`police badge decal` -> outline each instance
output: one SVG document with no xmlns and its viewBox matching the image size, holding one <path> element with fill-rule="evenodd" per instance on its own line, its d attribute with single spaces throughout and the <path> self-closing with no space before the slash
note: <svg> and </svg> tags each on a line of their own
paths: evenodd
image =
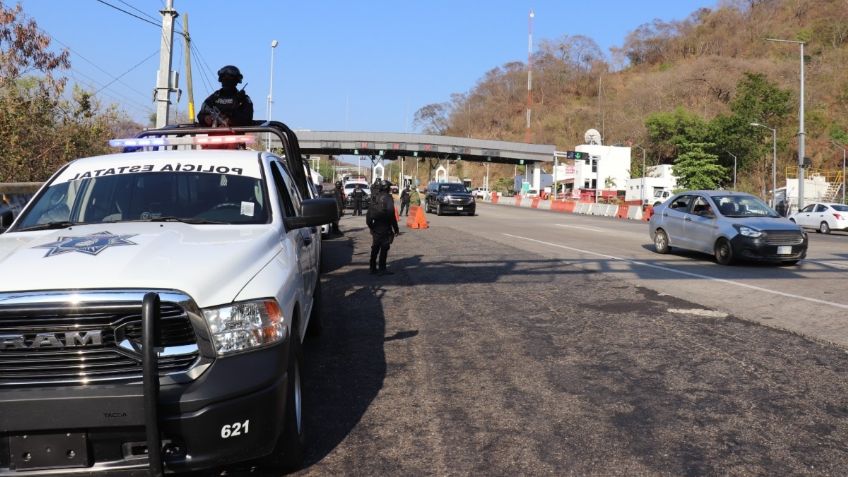
<svg viewBox="0 0 848 477">
<path fill-rule="evenodd" d="M 36 246 L 31 248 L 44 248 L 49 249 L 43 258 L 70 252 L 78 252 L 90 255 L 97 255 L 102 251 L 112 246 L 135 245 L 138 244 L 127 239 L 136 235 L 135 234 L 125 235 L 116 235 L 106 231 L 102 231 L 85 236 L 63 237 L 61 236 L 54 242 Z"/>
</svg>

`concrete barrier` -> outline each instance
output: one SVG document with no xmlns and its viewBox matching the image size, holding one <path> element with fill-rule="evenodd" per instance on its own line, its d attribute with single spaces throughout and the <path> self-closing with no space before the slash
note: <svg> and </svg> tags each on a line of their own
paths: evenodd
<svg viewBox="0 0 848 477">
<path fill-rule="evenodd" d="M 628 206 L 628 209 L 626 218 L 632 220 L 642 220 L 642 207 L 637 205 L 638 206 Z"/>
<path fill-rule="evenodd" d="M 552 205 L 551 201 L 547 200 L 542 200 L 538 202 L 537 207 L 538 209 L 545 210 L 551 210 Z"/>
<path fill-rule="evenodd" d="M 532 198 L 531 203 L 531 208 L 538 208 L 541 200 L 539 197 L 534 197 L 536 198 Z"/>
</svg>

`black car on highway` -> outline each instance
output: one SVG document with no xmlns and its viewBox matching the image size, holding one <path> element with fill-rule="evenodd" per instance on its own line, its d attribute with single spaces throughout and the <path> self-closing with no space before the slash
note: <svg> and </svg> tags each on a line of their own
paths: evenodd
<svg viewBox="0 0 848 477">
<path fill-rule="evenodd" d="M 425 208 L 426 212 L 430 213 L 434 212 L 438 215 L 449 213 L 464 214 L 474 216 L 476 211 L 476 204 L 474 196 L 471 194 L 464 184 L 460 183 L 436 182 L 431 182 L 428 186 L 425 198 Z"/>
</svg>

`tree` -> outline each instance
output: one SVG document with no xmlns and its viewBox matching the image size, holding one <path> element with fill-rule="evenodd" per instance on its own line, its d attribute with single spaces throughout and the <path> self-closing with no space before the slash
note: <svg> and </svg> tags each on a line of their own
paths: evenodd
<svg viewBox="0 0 848 477">
<path fill-rule="evenodd" d="M 434 103 L 424 106 L 416 111 L 412 124 L 426 134 L 443 135 L 447 132 L 449 126 L 450 104 L 445 102 L 443 103 Z"/>
<path fill-rule="evenodd" d="M 737 84 L 736 93 L 730 104 L 731 111 L 736 115 L 749 122 L 759 122 L 774 127 L 783 123 L 792 109 L 790 105 L 791 93 L 787 90 L 782 90 L 774 83 L 769 81 L 764 74 L 747 72 Z"/>
<path fill-rule="evenodd" d="M 83 156 L 101 154 L 108 151 L 107 140 L 117 128 L 127 129 L 129 121 L 113 105 L 104 109 L 93 95 L 77 87 L 68 98 L 64 94 L 66 79 L 59 74 L 70 66 L 67 50 L 57 53 L 50 51 L 50 38 L 39 30 L 35 22 L 26 18 L 20 5 L 8 9 L 0 1 L 0 182 L 43 181 L 66 161 Z"/>
<path fill-rule="evenodd" d="M 727 169 L 717 163 L 718 157 L 706 151 L 714 147 L 713 143 L 691 142 L 679 144 L 681 153 L 674 162 L 674 173 L 678 178 L 678 186 L 685 189 L 702 189 L 709 190 L 718 188 L 727 175 Z"/>
<path fill-rule="evenodd" d="M 673 112 L 660 112 L 649 115 L 645 122 L 648 136 L 648 146 L 659 159 L 661 163 L 669 163 L 679 154 L 678 148 L 680 144 L 704 142 L 707 136 L 708 128 L 706 121 L 681 107 L 677 107 Z"/>
</svg>

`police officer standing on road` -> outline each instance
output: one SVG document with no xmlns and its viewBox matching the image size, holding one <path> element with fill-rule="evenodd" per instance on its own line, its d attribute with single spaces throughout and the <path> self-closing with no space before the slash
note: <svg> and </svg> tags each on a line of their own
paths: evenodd
<svg viewBox="0 0 848 477">
<path fill-rule="evenodd" d="M 354 191 L 351 193 L 354 211 L 353 214 L 355 216 L 362 216 L 362 203 L 365 196 L 365 193 L 360 184 L 357 184 Z"/>
<path fill-rule="evenodd" d="M 341 181 L 336 181 L 334 191 L 334 196 L 337 202 L 337 205 L 339 212 L 338 216 L 340 217 L 344 215 L 344 207 L 345 199 L 343 189 L 343 185 Z M 338 219 L 332 225 L 332 233 L 341 234 Z"/>
<path fill-rule="evenodd" d="M 244 88 L 237 90 L 236 85 L 242 82 L 243 77 L 237 67 L 228 65 L 221 68 L 218 72 L 218 79 L 222 86 L 205 100 L 197 116 L 197 122 L 204 126 L 221 127 L 242 126 L 252 125 L 253 117 L 253 104 L 248 95 L 244 92 Z"/>
<path fill-rule="evenodd" d="M 400 234 L 395 212 L 393 198 L 389 193 L 391 186 L 390 181 L 383 181 L 375 184 L 374 190 L 366 217 L 366 222 L 371 232 L 372 238 L 372 244 L 370 260 L 370 274 L 390 275 L 394 273 L 388 271 L 386 264 L 387 254 L 395 236 Z M 379 267 L 377 260 L 379 256 Z"/>
<path fill-rule="evenodd" d="M 400 210 L 399 214 L 408 216 L 410 203 L 410 187 L 407 185 L 403 190 L 400 195 Z"/>
</svg>

